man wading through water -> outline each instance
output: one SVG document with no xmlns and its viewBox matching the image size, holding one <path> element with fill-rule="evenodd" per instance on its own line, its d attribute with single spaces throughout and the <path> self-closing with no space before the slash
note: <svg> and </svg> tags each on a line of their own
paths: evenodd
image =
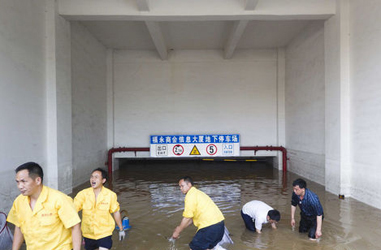
<svg viewBox="0 0 381 250">
<path fill-rule="evenodd" d="M 299 225 L 299 232 L 308 232 L 308 237 L 312 240 L 316 240 L 322 236 L 322 223 L 324 215 L 322 206 L 317 195 L 308 189 L 306 182 L 302 179 L 298 179 L 293 182 L 293 191 L 291 203 L 291 226 L 294 227 L 295 225 L 295 217 L 296 206 L 298 205 L 301 211 L 301 219 Z"/>
</svg>

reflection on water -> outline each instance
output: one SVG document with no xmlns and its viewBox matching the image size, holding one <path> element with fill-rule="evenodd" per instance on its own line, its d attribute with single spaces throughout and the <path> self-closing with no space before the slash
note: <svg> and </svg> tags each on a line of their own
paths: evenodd
<svg viewBox="0 0 381 250">
<path fill-rule="evenodd" d="M 151 197 L 151 206 L 155 209 L 160 211 L 164 211 L 168 215 L 183 209 L 183 204 L 184 196 L 179 190 L 178 186 L 173 183 L 155 183 L 148 186 Z M 241 193 L 240 189 L 240 185 L 231 181 L 226 181 L 223 183 L 217 184 L 213 182 L 207 182 L 203 181 L 203 182 L 198 183 L 199 189 L 209 195 L 212 199 L 218 206 L 222 210 L 228 211 L 230 207 L 234 204 L 240 203 Z"/>
<path fill-rule="evenodd" d="M 209 195 L 222 211 L 226 219 L 225 224 L 229 230 L 234 244 L 227 246 L 229 250 L 274 249 L 306 250 L 352 249 L 367 250 L 381 249 L 381 231 L 377 225 L 381 218 L 381 211 L 370 207 L 352 199 L 339 200 L 337 196 L 326 192 L 323 187 L 307 180 L 308 187 L 318 194 L 325 212 L 325 218 L 323 224 L 323 238 L 317 242 L 310 241 L 306 234 L 298 233 L 298 227 L 293 231 L 290 225 L 290 202 L 292 191 L 291 181 L 299 177 L 290 173 L 284 175 L 269 164 L 264 162 L 239 162 L 161 161 L 127 161 L 114 173 L 111 187 L 117 194 L 122 209 L 127 209 L 131 227 L 127 234 L 126 239 L 122 242 L 117 242 L 117 232 L 113 236 L 114 245 L 112 249 L 149 250 L 189 250 L 188 244 L 197 230 L 193 225 L 185 229 L 176 241 L 169 240 L 175 227 L 179 224 L 182 217 L 184 195 L 180 191 L 178 185 L 178 179 L 186 175 L 191 176 L 195 182 L 195 186 Z M 282 217 L 277 230 L 272 230 L 270 225 L 264 225 L 262 235 L 246 230 L 240 214 L 240 209 L 245 203 L 254 199 L 261 200 L 280 211 Z"/>
</svg>

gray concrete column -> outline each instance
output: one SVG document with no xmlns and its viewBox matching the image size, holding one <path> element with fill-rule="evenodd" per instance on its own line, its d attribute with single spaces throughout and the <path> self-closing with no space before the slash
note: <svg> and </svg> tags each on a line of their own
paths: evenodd
<svg viewBox="0 0 381 250">
<path fill-rule="evenodd" d="M 72 192 L 72 122 L 71 99 L 71 51 L 70 28 L 70 23 L 65 20 L 58 15 L 55 1 L 46 1 L 47 6 L 46 27 L 46 83 L 47 126 L 47 166 L 44 166 L 45 170 L 46 180 L 45 184 L 51 187 L 67 193 Z"/>
<path fill-rule="evenodd" d="M 333 193 L 338 194 L 350 195 L 350 189 L 349 189 L 351 174 L 350 161 L 350 108 L 349 53 L 349 32 L 348 1 L 342 0 L 337 0 L 337 14 L 325 22 L 325 92 L 326 107 L 325 120 L 325 153 L 326 157 L 325 170 L 325 182 L 326 190 Z"/>
</svg>

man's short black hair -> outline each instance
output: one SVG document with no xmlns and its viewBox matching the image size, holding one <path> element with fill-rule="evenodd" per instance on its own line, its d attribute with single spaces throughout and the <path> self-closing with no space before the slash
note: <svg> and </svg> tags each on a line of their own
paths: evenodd
<svg viewBox="0 0 381 250">
<path fill-rule="evenodd" d="M 268 215 L 272 221 L 273 220 L 274 220 L 278 222 L 280 220 L 281 216 L 279 211 L 277 210 L 270 210 L 268 211 Z"/>
<path fill-rule="evenodd" d="M 41 184 L 43 181 L 43 171 L 40 165 L 34 162 L 27 162 L 17 167 L 15 171 L 17 175 L 17 173 L 23 170 L 28 170 L 29 174 L 29 177 L 33 179 L 33 180 L 40 176 L 41 180 Z"/>
<path fill-rule="evenodd" d="M 105 169 L 99 168 L 97 168 L 92 171 L 93 174 L 96 170 L 97 171 L 101 172 L 102 178 L 102 179 L 106 179 L 106 183 L 108 179 L 108 175 L 107 171 L 103 170 Z"/>
<path fill-rule="evenodd" d="M 299 179 L 294 180 L 293 185 L 292 183 L 293 187 L 298 186 L 302 189 L 307 187 L 306 181 L 303 181 L 305 180 L 299 178 Z"/>
<path fill-rule="evenodd" d="M 185 182 L 190 183 L 193 187 L 193 181 L 191 177 L 189 176 L 185 176 L 183 177 L 179 180 L 184 180 Z"/>
</svg>

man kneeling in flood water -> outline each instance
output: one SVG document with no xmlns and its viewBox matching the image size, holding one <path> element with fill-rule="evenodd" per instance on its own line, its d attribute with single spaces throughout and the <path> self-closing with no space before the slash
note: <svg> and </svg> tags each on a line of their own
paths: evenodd
<svg viewBox="0 0 381 250">
<path fill-rule="evenodd" d="M 273 229 L 277 229 L 276 225 L 279 221 L 281 217 L 279 211 L 274 209 L 265 203 L 258 200 L 254 200 L 249 202 L 244 205 L 241 211 L 241 215 L 244 221 L 246 228 L 251 231 L 255 231 L 260 234 L 262 229 L 262 224 L 270 223 Z"/>
<path fill-rule="evenodd" d="M 183 218 L 179 226 L 176 227 L 173 233 L 172 238 L 177 239 L 182 231 L 192 223 L 198 228 L 196 235 L 193 238 L 189 245 L 192 250 L 201 250 L 212 249 L 223 239 L 225 227 L 224 224 L 224 216 L 220 210 L 208 195 L 194 187 L 193 186 L 193 181 L 189 175 L 180 179 L 179 183 L 180 189 L 185 196 Z"/>
</svg>

